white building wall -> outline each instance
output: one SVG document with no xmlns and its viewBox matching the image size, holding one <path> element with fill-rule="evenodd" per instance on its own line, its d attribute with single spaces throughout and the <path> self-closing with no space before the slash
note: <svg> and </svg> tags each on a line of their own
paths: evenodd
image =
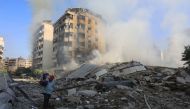
<svg viewBox="0 0 190 109">
<path fill-rule="evenodd" d="M 45 23 L 44 26 L 44 40 L 43 53 L 43 57 L 42 61 L 43 60 L 42 64 L 42 68 L 43 70 L 47 70 L 51 69 L 53 64 L 52 60 L 53 48 L 53 26 L 50 24 Z"/>
</svg>

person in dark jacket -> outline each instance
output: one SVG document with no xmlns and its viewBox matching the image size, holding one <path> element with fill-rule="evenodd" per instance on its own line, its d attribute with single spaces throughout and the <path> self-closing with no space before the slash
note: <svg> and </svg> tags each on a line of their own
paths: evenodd
<svg viewBox="0 0 190 109">
<path fill-rule="evenodd" d="M 49 106 L 49 100 L 51 96 L 54 91 L 55 87 L 55 79 L 54 81 L 55 77 L 53 75 L 49 75 L 48 78 L 48 82 L 46 86 L 44 87 L 44 91 L 43 96 L 44 94 L 44 100 L 43 109 L 47 109 Z"/>
</svg>

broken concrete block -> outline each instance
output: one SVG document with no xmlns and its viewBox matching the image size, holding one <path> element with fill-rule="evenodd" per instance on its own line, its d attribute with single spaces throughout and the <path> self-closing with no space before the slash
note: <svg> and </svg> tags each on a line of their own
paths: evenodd
<svg viewBox="0 0 190 109">
<path fill-rule="evenodd" d="M 76 88 L 71 89 L 67 90 L 68 92 L 68 96 L 72 96 L 76 95 Z"/>
<path fill-rule="evenodd" d="M 166 68 L 161 71 L 161 72 L 168 75 L 172 75 L 176 73 L 177 72 L 173 69 Z"/>
<path fill-rule="evenodd" d="M 148 76 L 146 76 L 143 78 L 147 81 L 150 81 L 152 79 Z"/>
<path fill-rule="evenodd" d="M 124 81 L 114 81 L 104 82 L 103 84 L 107 87 L 112 88 L 116 86 L 117 85 L 122 85 L 132 87 L 134 87 L 135 84 L 130 80 L 126 80 Z"/>
<path fill-rule="evenodd" d="M 69 78 L 84 78 L 91 73 L 98 69 L 98 66 L 93 64 L 84 64 L 82 65 L 81 66 L 81 67 L 77 69 L 73 72 L 72 72 L 66 77 Z"/>
<path fill-rule="evenodd" d="M 162 80 L 166 81 L 167 80 L 172 76 L 167 76 L 162 79 Z"/>
<path fill-rule="evenodd" d="M 80 104 L 81 102 L 81 101 L 80 97 L 77 97 L 71 96 L 67 98 L 68 101 L 74 104 L 77 103 L 75 104 Z"/>
<path fill-rule="evenodd" d="M 115 86 L 119 89 L 125 90 L 124 89 L 128 90 L 132 90 L 133 89 L 127 86 L 119 85 Z"/>
<path fill-rule="evenodd" d="M 100 71 L 95 74 L 96 75 L 96 79 L 99 79 L 99 77 L 107 73 L 108 73 L 106 69 L 104 69 Z"/>
<path fill-rule="evenodd" d="M 84 90 L 82 91 L 78 91 L 77 93 L 78 95 L 92 97 L 94 96 L 98 93 L 96 91 L 92 90 Z"/>
<path fill-rule="evenodd" d="M 87 109 L 94 109 L 96 107 L 93 105 L 85 105 L 84 108 Z"/>
<path fill-rule="evenodd" d="M 90 101 L 86 101 L 87 104 L 90 104 Z"/>
<path fill-rule="evenodd" d="M 132 67 L 124 69 L 122 74 L 130 74 L 135 72 L 147 70 L 146 69 L 144 66 L 135 66 L 133 67 Z"/>
<path fill-rule="evenodd" d="M 161 75 L 162 77 L 162 73 L 157 73 L 156 75 L 160 77 Z"/>
<path fill-rule="evenodd" d="M 112 71 L 112 75 L 117 76 L 115 77 L 120 76 L 121 73 L 118 71 L 114 71 L 113 73 Z"/>
<path fill-rule="evenodd" d="M 190 83 L 190 76 L 188 74 L 185 78 L 185 81 L 189 83 Z"/>
<path fill-rule="evenodd" d="M 128 99 L 126 97 L 122 97 L 121 99 L 122 101 L 126 101 Z"/>
<path fill-rule="evenodd" d="M 84 109 L 84 107 L 82 106 L 77 106 L 77 108 L 75 109 Z"/>
<path fill-rule="evenodd" d="M 182 77 L 177 77 L 176 80 L 177 82 L 182 84 L 186 84 L 186 80 Z"/>
</svg>

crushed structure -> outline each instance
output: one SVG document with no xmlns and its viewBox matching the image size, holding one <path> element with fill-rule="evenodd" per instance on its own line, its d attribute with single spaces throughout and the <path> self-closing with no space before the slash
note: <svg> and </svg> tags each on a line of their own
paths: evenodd
<svg viewBox="0 0 190 109">
<path fill-rule="evenodd" d="M 12 105 L 16 98 L 14 91 L 10 88 L 10 83 L 9 85 L 10 79 L 6 74 L 0 74 L 0 109 L 12 109 Z"/>
<path fill-rule="evenodd" d="M 190 109 L 190 73 L 181 68 L 172 68 L 149 66 L 145 66 L 138 62 L 133 61 L 131 62 L 118 63 L 112 64 L 108 64 L 101 66 L 89 64 L 85 64 L 78 68 L 73 71 L 69 72 L 61 78 L 56 80 L 56 93 L 54 93 L 50 101 L 52 109 L 108 109 L 106 108 L 113 109 L 171 109 Z M 32 104 L 37 103 L 35 108 L 41 106 L 43 102 L 43 95 L 39 93 L 42 88 L 36 83 L 25 83 L 21 82 L 19 87 L 32 99 L 30 101 L 21 95 L 20 92 L 16 92 L 17 97 L 21 98 L 23 104 L 30 104 L 30 106 L 35 106 Z M 30 102 L 34 100 L 34 103 Z M 25 107 L 25 109 L 30 109 L 28 108 Z M 84 74 L 81 72 L 84 71 Z"/>
</svg>

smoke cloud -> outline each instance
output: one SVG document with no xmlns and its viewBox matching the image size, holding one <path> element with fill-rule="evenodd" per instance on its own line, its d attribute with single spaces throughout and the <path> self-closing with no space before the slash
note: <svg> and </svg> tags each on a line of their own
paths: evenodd
<svg viewBox="0 0 190 109">
<path fill-rule="evenodd" d="M 175 67 L 182 66 L 184 62 L 181 62 L 181 54 L 183 51 L 185 45 L 190 44 L 190 38 L 185 30 L 188 29 L 189 25 L 188 19 L 190 19 L 187 11 L 190 7 L 189 0 L 158 0 L 160 1 L 140 0 L 83 0 L 79 1 L 75 0 L 64 0 L 65 3 L 69 3 L 73 2 L 77 3 L 72 7 L 78 7 L 87 8 L 99 14 L 103 17 L 106 22 L 104 31 L 106 42 L 106 46 L 107 52 L 103 55 L 94 50 L 93 54 L 98 57 L 90 62 L 94 63 L 98 63 L 117 62 L 129 61 L 134 60 L 142 62 L 143 64 L 164 66 Z M 51 17 L 52 13 L 54 9 L 52 4 L 55 4 L 59 1 L 60 4 L 63 0 L 31 0 L 30 1 L 33 7 L 33 25 L 45 18 Z M 155 33 L 155 28 L 161 30 Z M 163 39 L 163 40 L 159 42 L 159 39 Z M 156 21 L 156 16 L 159 22 Z M 160 36 L 157 35 L 163 32 Z M 166 31 L 167 35 L 163 33 Z"/>
<path fill-rule="evenodd" d="M 51 19 L 51 18 L 53 14 L 53 2 L 54 4 L 53 0 L 29 0 L 28 2 L 30 3 L 32 10 L 32 20 L 30 30 L 30 37 L 32 41 L 31 42 L 31 49 L 33 48 L 32 46 L 34 42 L 33 40 L 35 39 L 33 34 L 35 34 L 36 30 L 37 29 L 38 29 L 40 24 L 41 24 L 43 20 L 47 20 Z"/>
<path fill-rule="evenodd" d="M 94 1 L 84 0 L 86 4 L 82 3 L 84 7 L 86 7 L 102 15 L 107 22 L 106 33 L 105 37 L 107 42 L 108 50 L 106 54 L 102 56 L 98 55 L 99 57 L 92 62 L 98 62 L 102 63 L 102 58 L 106 62 L 118 62 L 134 60 L 140 61 L 145 64 L 152 65 L 156 65 L 174 67 L 182 66 L 184 62 L 181 62 L 181 54 L 184 50 L 184 46 L 190 44 L 190 37 L 184 32 L 188 27 L 188 21 L 189 17 L 187 12 L 184 12 L 187 10 L 184 5 L 186 5 L 190 2 L 187 0 L 164 0 L 151 2 L 150 0 L 140 1 L 142 0 L 107 0 L 101 1 L 103 0 L 98 0 Z M 152 20 L 155 14 L 159 9 L 165 11 L 159 16 L 162 20 L 159 25 L 163 29 L 167 30 L 169 34 L 164 38 L 165 42 L 155 42 L 153 38 L 157 36 L 153 32 L 152 25 L 154 25 Z M 168 45 L 163 48 L 158 48 L 158 44 Z M 125 16 L 126 19 L 122 19 L 122 16 Z M 184 10 L 179 9 L 183 6 Z M 160 55 L 164 55 L 163 57 Z"/>
</svg>

